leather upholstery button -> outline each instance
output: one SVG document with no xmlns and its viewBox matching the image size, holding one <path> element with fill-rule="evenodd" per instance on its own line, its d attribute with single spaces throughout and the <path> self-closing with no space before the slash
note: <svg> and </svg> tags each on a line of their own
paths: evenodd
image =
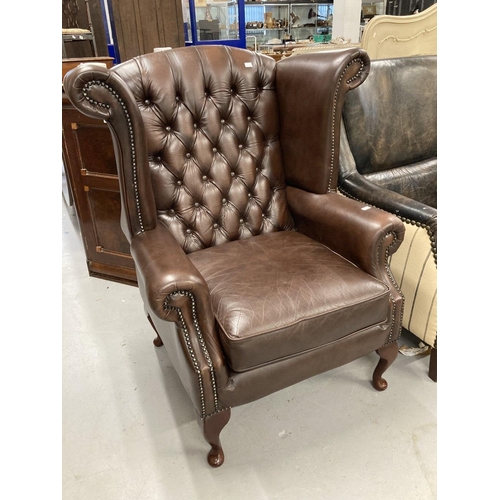
<svg viewBox="0 0 500 500">
<path fill-rule="evenodd" d="M 222 200 L 222 204 L 226 204 L 227 202 L 227 201 L 224 197 Z"/>
<path fill-rule="evenodd" d="M 197 129 L 197 124 L 195 124 L 193 125 L 194 129 Z"/>
<path fill-rule="evenodd" d="M 192 230 L 191 229 L 187 229 L 186 232 L 187 234 L 191 234 L 192 232 Z"/>
<path fill-rule="evenodd" d="M 230 174 L 232 178 L 233 177 L 235 176 L 235 172 L 231 172 Z"/>
<path fill-rule="evenodd" d="M 189 153 L 187 153 L 186 156 L 186 158 L 189 158 L 187 159 L 191 158 L 191 154 Z"/>
<path fill-rule="evenodd" d="M 221 124 L 225 124 L 225 120 L 223 119 L 221 119 Z"/>
<path fill-rule="evenodd" d="M 217 148 L 214 147 L 212 150 L 215 154 L 218 150 L 217 149 Z"/>
<path fill-rule="evenodd" d="M 242 219 L 239 220 L 240 224 L 241 224 L 245 221 Z"/>
<path fill-rule="evenodd" d="M 214 224 L 213 227 L 215 229 L 219 228 L 218 227 L 218 224 Z"/>
<path fill-rule="evenodd" d="M 243 145 L 239 144 L 241 145 L 238 146 L 240 150 L 243 149 Z"/>
<path fill-rule="evenodd" d="M 150 102 L 147 98 L 144 102 L 145 105 L 150 105 Z"/>
<path fill-rule="evenodd" d="M 181 186 L 182 185 L 182 181 L 178 180 L 177 183 L 177 185 Z"/>
<path fill-rule="evenodd" d="M 203 175 L 202 178 L 202 180 L 206 181 L 208 179 L 206 175 Z"/>
<path fill-rule="evenodd" d="M 169 126 L 167 126 L 166 129 L 166 131 L 169 131 L 167 132 L 171 131 L 171 127 Z"/>
<path fill-rule="evenodd" d="M 197 209 L 200 205 L 198 202 L 195 202 L 194 205 Z"/>
</svg>

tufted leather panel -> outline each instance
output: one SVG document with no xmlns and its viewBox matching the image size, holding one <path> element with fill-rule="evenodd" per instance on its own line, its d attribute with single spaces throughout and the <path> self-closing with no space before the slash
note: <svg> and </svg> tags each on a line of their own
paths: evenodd
<svg viewBox="0 0 500 500">
<path fill-rule="evenodd" d="M 388 322 L 390 295 L 387 285 L 363 272 L 353 264 L 316 241 L 295 231 L 283 231 L 226 244 L 190 254 L 190 258 L 207 283 L 223 346 L 230 365 L 236 371 L 243 371 L 306 351 L 324 346 L 345 336 L 374 325 Z"/>
<path fill-rule="evenodd" d="M 130 83 L 132 92 L 139 106 L 145 124 L 150 168 L 158 218 L 168 228 L 187 253 L 241 238 L 293 228 L 293 222 L 286 206 L 283 169 L 278 130 L 278 106 L 275 88 L 275 62 L 272 58 L 245 51 L 231 51 L 225 46 L 206 46 L 154 53 L 125 62 L 113 69 L 121 78 Z M 205 62 L 209 52 L 211 59 L 210 65 Z"/>
<path fill-rule="evenodd" d="M 370 72 L 364 84 L 347 94 L 343 113 L 348 139 L 359 173 L 364 174 L 383 171 L 437 157 L 437 56 L 422 56 L 372 61 Z"/>
</svg>

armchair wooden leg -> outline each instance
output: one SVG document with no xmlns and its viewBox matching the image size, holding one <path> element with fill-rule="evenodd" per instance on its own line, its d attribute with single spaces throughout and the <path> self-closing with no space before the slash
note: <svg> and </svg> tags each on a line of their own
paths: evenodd
<svg viewBox="0 0 500 500">
<path fill-rule="evenodd" d="M 219 436 L 222 430 L 229 421 L 231 413 L 229 408 L 201 419 L 201 424 L 205 440 L 211 445 L 211 449 L 207 457 L 208 462 L 211 467 L 220 467 L 224 461 L 224 455 Z"/>
<path fill-rule="evenodd" d="M 432 348 L 431 351 L 430 355 L 429 370 L 429 377 L 435 382 L 437 382 L 437 348 Z"/>
<path fill-rule="evenodd" d="M 147 315 L 147 318 L 149 322 L 154 330 L 157 336 L 156 337 L 153 341 L 153 343 L 156 347 L 160 347 L 163 346 L 163 342 L 156 329 L 149 315 Z"/>
<path fill-rule="evenodd" d="M 157 335 L 157 337 L 153 340 L 153 344 L 157 347 L 159 347 L 163 346 L 163 342 L 159 335 Z"/>
<path fill-rule="evenodd" d="M 373 385 L 376 390 L 381 391 L 386 389 L 388 385 L 387 381 L 382 377 L 382 375 L 394 361 L 398 354 L 398 345 L 396 341 L 393 342 L 382 347 L 375 352 L 381 357 L 373 374 Z"/>
</svg>

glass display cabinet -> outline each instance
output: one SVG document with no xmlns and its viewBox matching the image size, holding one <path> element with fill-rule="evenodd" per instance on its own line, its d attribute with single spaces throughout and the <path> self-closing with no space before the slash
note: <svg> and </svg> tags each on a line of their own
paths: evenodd
<svg viewBox="0 0 500 500">
<path fill-rule="evenodd" d="M 245 48 L 244 7 L 244 0 L 182 0 L 182 7 L 184 26 L 185 43 L 188 47 L 190 45 L 207 44 L 221 44 L 235 46 Z"/>
<path fill-rule="evenodd" d="M 311 39 L 317 42 L 329 41 L 331 37 L 333 18 L 333 3 L 310 3 L 296 3 L 290 4 L 290 33 L 293 39 L 297 41 Z"/>
<path fill-rule="evenodd" d="M 273 3 L 249 2 L 245 4 L 245 23 L 247 42 L 247 46 L 250 46 L 253 38 L 257 47 L 264 44 L 282 43 L 288 34 L 289 18 L 289 3 Z"/>
<path fill-rule="evenodd" d="M 245 23 L 247 43 L 247 47 L 256 49 L 262 45 L 271 45 L 281 43 L 288 40 L 313 40 L 317 42 L 327 41 L 331 38 L 333 15 L 333 1 L 329 3 L 310 2 L 306 3 L 289 1 L 285 2 L 268 2 L 260 0 L 255 1 L 247 0 L 245 4 Z"/>
</svg>

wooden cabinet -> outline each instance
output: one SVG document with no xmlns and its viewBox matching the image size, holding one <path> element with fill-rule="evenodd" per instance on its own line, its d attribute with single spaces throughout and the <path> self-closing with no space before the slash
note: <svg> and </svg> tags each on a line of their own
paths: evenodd
<svg viewBox="0 0 500 500">
<path fill-rule="evenodd" d="M 181 0 L 111 0 L 108 4 L 111 8 L 115 32 L 115 50 L 119 55 L 119 59 L 122 63 L 136 56 L 151 52 L 158 47 L 180 47 L 185 45 L 184 38 L 184 30 Z"/>
<path fill-rule="evenodd" d="M 128 243 L 120 227 L 120 196 L 117 172 L 111 134 L 104 122 L 87 117 L 76 110 L 63 92 L 62 97 L 62 130 L 63 160 L 71 191 L 85 249 L 89 274 L 93 276 L 129 284 L 136 284 L 136 274 Z"/>
</svg>

